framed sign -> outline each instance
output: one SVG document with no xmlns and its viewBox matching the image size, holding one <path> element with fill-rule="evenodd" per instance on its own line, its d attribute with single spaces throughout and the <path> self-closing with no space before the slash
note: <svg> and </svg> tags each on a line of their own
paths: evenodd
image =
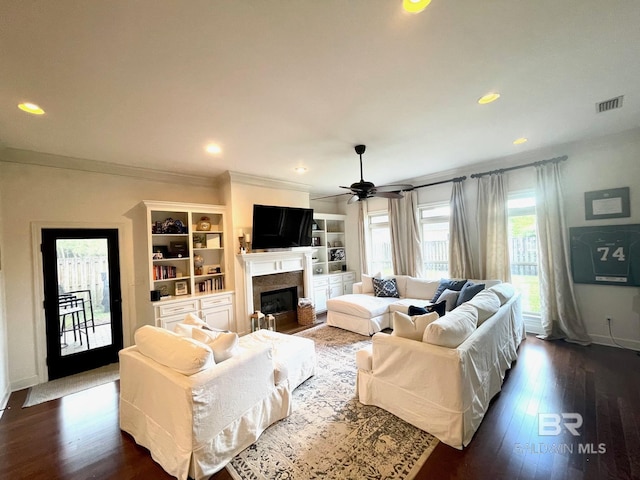
<svg viewBox="0 0 640 480">
<path fill-rule="evenodd" d="M 187 282 L 185 281 L 179 281 L 175 283 L 175 294 L 176 296 L 181 295 L 185 295 L 188 293 L 188 289 Z"/>
<path fill-rule="evenodd" d="M 589 227 L 570 227 L 571 265 L 574 283 L 605 284 L 627 286 L 640 286 L 640 224 Z"/>
<path fill-rule="evenodd" d="M 630 191 L 629 187 L 622 187 L 622 188 L 585 192 L 585 216 L 586 220 L 618 218 L 630 217 Z"/>
</svg>

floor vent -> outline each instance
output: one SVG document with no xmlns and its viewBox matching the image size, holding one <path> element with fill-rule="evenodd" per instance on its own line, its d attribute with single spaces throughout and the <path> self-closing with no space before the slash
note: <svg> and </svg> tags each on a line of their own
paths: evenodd
<svg viewBox="0 0 640 480">
<path fill-rule="evenodd" d="M 604 101 L 596 103 L 596 113 L 600 113 L 619 108 L 621 108 L 623 103 L 623 95 Z"/>
</svg>

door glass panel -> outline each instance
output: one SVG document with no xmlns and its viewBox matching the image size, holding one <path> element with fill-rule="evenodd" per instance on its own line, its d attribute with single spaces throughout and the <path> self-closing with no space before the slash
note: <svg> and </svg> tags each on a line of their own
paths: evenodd
<svg viewBox="0 0 640 480">
<path fill-rule="evenodd" d="M 58 295 L 60 330 L 60 355 L 65 356 L 111 345 L 113 341 L 110 307 L 108 243 L 107 238 L 87 238 L 85 239 L 56 239 L 56 246 L 58 281 Z"/>
</svg>

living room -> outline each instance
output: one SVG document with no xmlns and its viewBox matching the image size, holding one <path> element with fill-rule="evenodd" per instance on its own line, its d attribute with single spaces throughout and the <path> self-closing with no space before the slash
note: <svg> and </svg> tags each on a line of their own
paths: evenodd
<svg viewBox="0 0 640 480">
<path fill-rule="evenodd" d="M 465 175 L 464 188 L 470 218 L 475 218 L 476 181 L 470 178 L 470 174 L 538 161 L 565 155 L 569 158 L 562 165 L 566 227 L 640 224 L 640 196 L 638 192 L 640 136 L 637 101 L 630 90 L 619 91 L 627 76 L 633 77 L 637 65 L 629 62 L 627 73 L 610 74 L 609 87 L 594 92 L 583 112 L 595 117 L 580 134 L 563 135 L 563 118 L 555 119 L 555 137 L 536 144 L 532 138 L 525 150 L 501 148 L 490 156 L 479 156 L 471 164 L 454 164 L 445 156 L 413 160 L 410 174 L 399 178 L 392 171 L 376 171 L 376 167 L 388 161 L 384 156 L 398 158 L 386 144 L 403 142 L 379 133 L 387 128 L 373 122 L 368 131 L 344 128 L 333 133 L 336 139 L 329 149 L 340 151 L 330 174 L 333 190 L 310 188 L 307 178 L 288 173 L 275 179 L 257 168 L 261 162 L 261 151 L 242 151 L 247 162 L 256 164 L 255 170 L 236 171 L 233 161 L 224 171 L 210 176 L 158 168 L 153 160 L 145 159 L 147 168 L 126 159 L 144 157 L 138 152 L 105 162 L 99 151 L 54 149 L 41 151 L 35 138 L 48 135 L 48 129 L 16 114 L 2 119 L 2 137 L 5 147 L 0 153 L 0 304 L 0 395 L 3 407 L 12 392 L 46 381 L 44 341 L 42 337 L 40 276 L 35 259 L 38 251 L 34 228 L 79 224 L 117 227 L 120 239 L 124 344 L 132 345 L 135 329 L 147 323 L 149 291 L 142 288 L 145 272 L 136 268 L 136 254 L 140 219 L 135 210 L 144 199 L 227 205 L 234 229 L 250 229 L 252 203 L 310 207 L 319 212 L 347 214 L 349 266 L 360 279 L 357 232 L 358 204 L 346 205 L 347 196 L 320 200 L 312 199 L 341 192 L 336 187 L 358 180 L 357 160 L 352 149 L 355 143 L 368 141 L 369 151 L 365 154 L 364 177 L 378 184 L 408 182 L 418 185 Z M 611 318 L 612 334 L 618 344 L 640 351 L 639 289 L 612 285 L 574 284 L 575 294 L 584 325 L 595 344 L 614 345 L 605 318 Z M 621 187 L 630 187 L 630 217 L 595 222 L 585 218 L 585 193 Z M 535 184 L 535 169 L 527 168 L 508 173 L 508 192 L 531 191 Z M 451 183 L 418 190 L 418 204 L 427 205 L 450 201 Z M 625 93 L 625 105 L 621 110 L 603 113 L 618 119 L 605 121 L 593 112 L 593 103 Z M 247 332 L 249 319 L 240 307 L 243 302 L 236 262 L 231 273 L 235 281 L 237 330 Z M 386 199 L 368 200 L 369 212 L 387 209 Z M 594 17 L 609 15 L 596 3 L 580 7 L 595 9 Z M 23 133 L 25 139 L 6 141 L 14 129 Z M 81 143 L 68 134 L 58 139 L 61 144 Z M 33 85 L 18 97 L 35 95 L 38 89 Z M 14 94 L 6 93 L 8 108 L 14 109 Z M 638 13 L 621 8 L 616 17 Z M 310 158 L 314 156 L 311 141 L 305 147 Z M 212 161 L 207 157 L 197 159 L 201 165 Z M 463 136 L 457 142 L 473 146 Z M 356 80 L 363 81 L 363 73 L 354 73 Z M 528 113 L 545 118 L 545 111 Z M 322 112 L 322 106 L 314 101 L 312 107 Z M 153 123 L 153 118 L 140 118 L 140 122 Z M 437 121 L 428 127 L 437 133 Z M 407 132 L 416 132 L 415 125 L 409 125 Z M 566 83 L 578 81 L 568 76 Z M 478 123 L 496 121 L 492 117 Z M 172 161 L 183 155 L 178 151 Z M 167 112 L 156 112 L 159 118 Z"/>
</svg>

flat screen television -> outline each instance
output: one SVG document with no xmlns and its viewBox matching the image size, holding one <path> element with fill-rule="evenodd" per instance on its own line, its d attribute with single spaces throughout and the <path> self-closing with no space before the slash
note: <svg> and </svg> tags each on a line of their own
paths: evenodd
<svg viewBox="0 0 640 480">
<path fill-rule="evenodd" d="M 251 246 L 253 250 L 260 249 L 285 248 L 311 246 L 312 238 L 313 209 L 264 205 L 254 204 L 253 211 L 253 225 Z"/>
</svg>

